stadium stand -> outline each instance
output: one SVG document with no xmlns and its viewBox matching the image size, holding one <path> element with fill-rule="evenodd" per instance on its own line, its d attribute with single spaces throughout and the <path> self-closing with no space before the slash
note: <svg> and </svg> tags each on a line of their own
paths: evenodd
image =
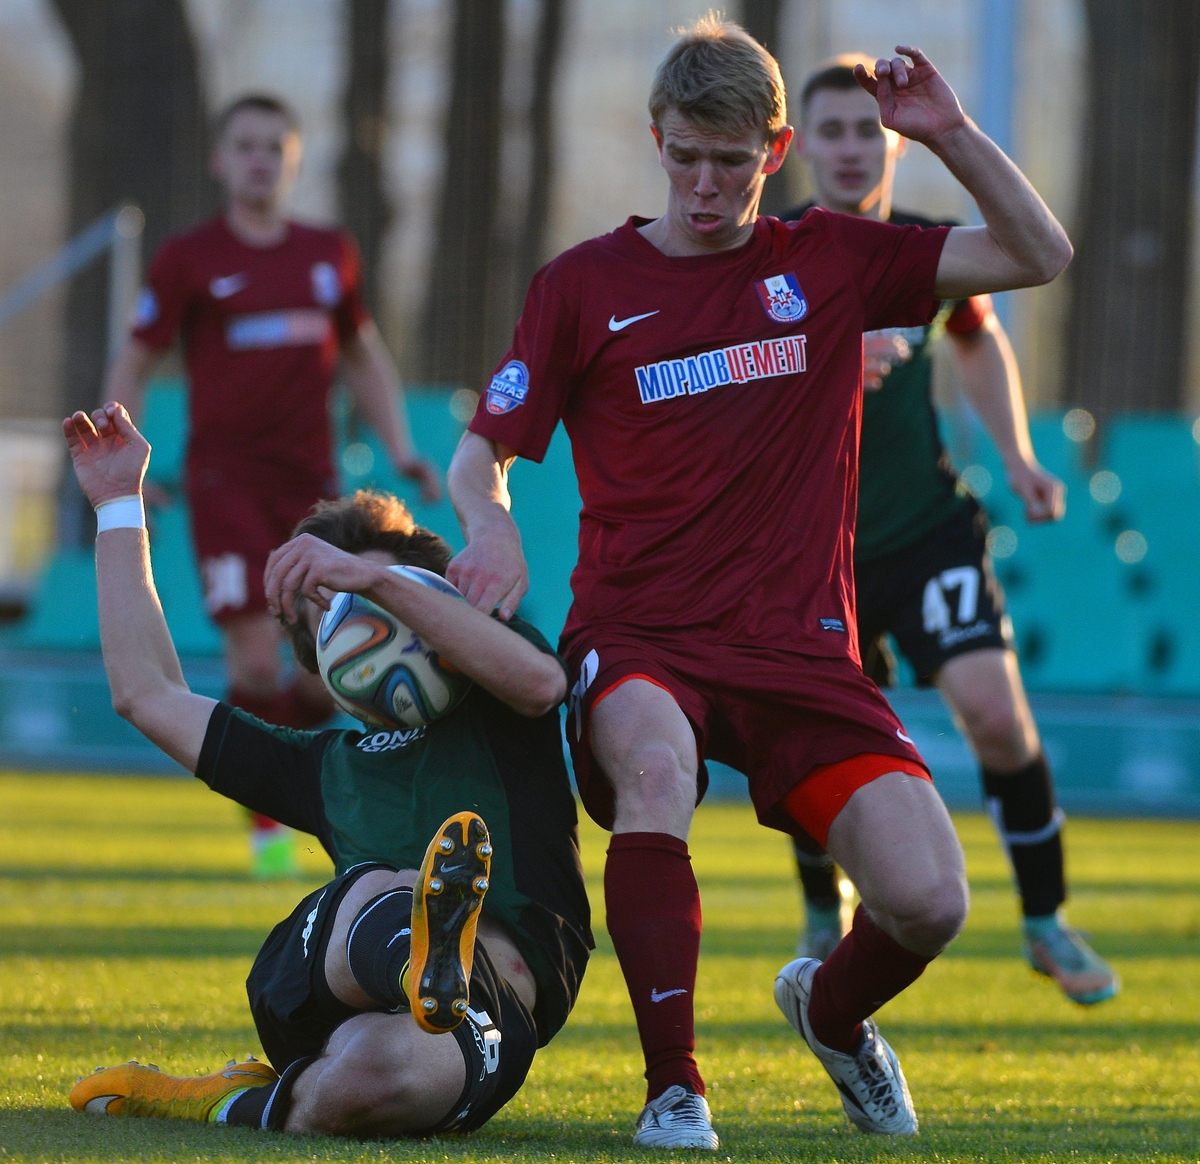
<svg viewBox="0 0 1200 1164">
<path fill-rule="evenodd" d="M 1120 417 L 1093 445 L 1068 438 L 1062 412 L 1034 416 L 1031 427 L 1038 456 L 1068 487 L 1068 516 L 1055 526 L 1030 527 L 1009 491 L 998 453 L 977 424 L 954 416 L 946 421 L 947 443 L 991 517 L 996 571 L 1008 593 L 1022 664 L 1068 810 L 1104 813 L 1200 814 L 1200 662 L 1200 606 L 1194 598 L 1200 562 L 1200 450 L 1184 417 Z M 10 764 L 165 772 L 171 766 L 111 712 L 101 666 L 91 553 L 64 549 L 52 560 L 36 588 L 27 618 L 0 637 L 0 695 L 8 709 L 0 720 L 0 755 Z M 203 611 L 182 488 L 186 401 L 180 382 L 156 381 L 148 392 L 143 424 L 154 448 L 149 476 L 172 500 L 153 514 L 152 554 L 165 612 L 193 687 L 218 696 L 222 686 L 218 636 Z M 560 427 L 541 466 L 519 461 L 513 468 L 515 507 L 531 571 L 531 586 L 521 612 L 554 639 L 566 616 L 580 502 L 567 439 Z M 978 782 L 972 760 L 935 693 L 900 689 L 891 694 L 898 711 L 933 766 L 943 795 L 955 807 L 978 807 Z M 373 433 L 361 430 L 340 402 L 337 426 L 343 489 L 377 486 L 405 496 L 417 518 L 459 548 L 462 537 L 449 500 L 424 505 L 409 482 L 396 479 Z M 475 401 L 471 393 L 409 388 L 409 416 L 419 445 L 444 470 Z M 731 769 L 710 765 L 714 795 L 743 795 L 745 780 Z M 901 687 L 912 687 L 912 676 L 902 668 Z"/>
</svg>

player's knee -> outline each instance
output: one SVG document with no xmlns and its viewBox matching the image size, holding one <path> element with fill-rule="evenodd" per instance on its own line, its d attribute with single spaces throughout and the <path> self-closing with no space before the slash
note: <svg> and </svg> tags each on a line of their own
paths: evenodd
<svg viewBox="0 0 1200 1164">
<path fill-rule="evenodd" d="M 948 874 L 924 888 L 918 898 L 913 901 L 903 920 L 904 945 L 916 952 L 932 955 L 941 952 L 961 931 L 968 915 L 969 899 L 965 877 Z"/>
<path fill-rule="evenodd" d="M 1024 761 L 1025 735 L 1023 726 L 1011 705 L 1002 700 L 994 702 L 985 701 L 959 709 L 965 727 L 976 752 L 987 758 L 1013 755 L 1013 766 L 1018 766 Z"/>
<path fill-rule="evenodd" d="M 695 774 L 686 770 L 675 751 L 668 744 L 646 746 L 629 758 L 624 771 L 614 781 L 619 801 L 634 802 L 645 805 L 672 806 L 694 806 L 696 782 Z"/>
</svg>

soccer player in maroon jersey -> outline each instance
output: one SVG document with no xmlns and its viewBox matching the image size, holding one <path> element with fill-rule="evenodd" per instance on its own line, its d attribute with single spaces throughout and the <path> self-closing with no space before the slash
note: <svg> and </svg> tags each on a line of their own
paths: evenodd
<svg viewBox="0 0 1200 1164">
<path fill-rule="evenodd" d="M 414 453 L 395 370 L 363 303 L 359 262 L 354 243 L 344 231 L 311 227 L 285 218 L 285 201 L 299 167 L 301 143 L 296 120 L 286 105 L 271 96 L 249 95 L 234 102 L 218 117 L 211 168 L 227 198 L 221 215 L 165 242 L 151 265 L 130 336 L 115 360 L 105 386 L 106 399 L 120 399 L 137 419 L 145 379 L 180 333 L 189 380 L 190 430 L 187 458 L 187 490 L 207 609 L 223 633 L 230 688 L 227 701 L 274 724 L 306 729 L 330 717 L 334 708 L 318 677 L 300 671 L 286 688 L 282 682 L 279 628 L 268 612 L 262 581 L 267 558 L 318 500 L 337 495 L 327 400 L 339 362 L 360 415 L 377 431 L 398 472 L 419 482 L 426 500 L 441 495 L 437 469 Z M 290 843 L 266 817 L 255 817 L 254 847 L 262 873 L 283 872 L 294 859 Z"/>
<path fill-rule="evenodd" d="M 717 1147 L 694 1056 L 693 1000 L 701 908 L 686 842 L 691 815 L 706 786 L 705 757 L 745 771 L 760 821 L 824 845 L 858 885 L 864 902 L 851 930 L 826 962 L 800 958 L 779 972 L 775 996 L 788 1019 L 837 1083 L 847 1115 L 865 1131 L 912 1134 L 917 1122 L 899 1064 L 868 1016 L 914 981 L 961 928 L 968 902 L 961 847 L 920 756 L 881 693 L 862 673 L 856 636 L 852 561 L 864 331 L 927 323 L 939 301 L 1051 281 L 1067 263 L 1072 249 L 1061 227 L 1015 165 L 965 117 L 954 94 L 921 51 L 904 45 L 858 79 L 877 99 L 883 124 L 935 151 L 980 206 L 984 227 L 920 229 L 814 210 L 794 225 L 756 216 L 763 180 L 781 165 L 792 136 L 778 64 L 740 29 L 710 16 L 680 38 L 659 67 L 650 96 L 652 127 L 669 184 L 666 212 L 653 222 L 638 218 L 559 257 L 535 277 L 515 336 L 451 465 L 450 489 L 469 541 L 449 575 L 477 607 L 512 615 L 527 585 L 519 534 L 510 516 L 506 472 L 515 455 L 540 460 L 560 417 L 571 438 L 582 500 L 580 551 L 562 649 L 575 682 L 567 729 L 581 795 L 591 816 L 614 831 L 605 874 L 607 923 L 631 996 L 647 1066 L 648 1093 L 634 1139 L 647 1147 Z"/>
<path fill-rule="evenodd" d="M 931 332 L 942 325 L 967 398 L 992 436 L 1004 460 L 1011 488 L 1023 501 L 1029 523 L 1057 520 L 1064 512 L 1064 485 L 1038 463 L 1031 442 L 1017 363 L 988 296 L 947 304 L 933 326 L 877 332 L 864 336 L 865 382 L 855 560 L 858 632 L 868 674 L 872 655 L 883 664 L 875 679 L 889 682 L 890 662 L 877 643 L 888 632 L 915 670 L 920 685 L 937 685 L 980 762 L 985 799 L 1011 861 L 1021 901 L 1026 955 L 1034 969 L 1056 980 L 1071 1000 L 1090 1005 L 1112 997 L 1120 987 L 1115 974 L 1060 914 L 1066 895 L 1061 809 L 1056 808 L 1052 776 L 1024 690 L 1004 602 L 987 550 L 987 518 L 958 479 L 941 444 L 932 398 Z M 881 127 L 877 104 L 856 82 L 853 66 L 871 62 L 858 54 L 839 57 L 813 74 L 803 86 L 797 147 L 815 180 L 817 206 L 894 223 L 937 224 L 892 208 L 892 186 L 905 140 Z M 808 918 L 803 952 L 824 958 L 842 937 L 836 873 L 826 854 L 809 852 L 796 842 Z M 803 216 L 805 205 L 783 215 L 785 221 Z"/>
</svg>

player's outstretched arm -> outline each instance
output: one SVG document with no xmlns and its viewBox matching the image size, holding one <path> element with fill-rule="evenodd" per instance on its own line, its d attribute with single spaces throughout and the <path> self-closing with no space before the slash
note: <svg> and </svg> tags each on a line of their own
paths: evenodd
<svg viewBox="0 0 1200 1164">
<path fill-rule="evenodd" d="M 417 482 L 424 502 L 437 502 L 443 494 L 438 467 L 416 452 L 407 420 L 404 397 L 398 374 L 374 324 L 368 321 L 342 349 L 347 383 L 361 414 L 383 442 L 397 472 Z"/>
<path fill-rule="evenodd" d="M 984 220 L 984 227 L 954 228 L 947 239 L 938 268 L 935 291 L 940 298 L 965 298 L 975 294 L 1043 284 L 1052 281 L 1070 261 L 1073 251 L 1065 231 L 1026 178 L 1007 156 L 965 116 L 953 91 L 919 48 L 901 45 L 896 50 L 902 56 L 877 61 L 873 77 L 860 64 L 855 71 L 860 84 L 878 100 L 882 125 L 929 147 L 972 195 Z"/>
<path fill-rule="evenodd" d="M 341 550 L 309 534 L 303 534 L 271 553 L 263 581 L 270 610 L 292 622 L 301 616 L 300 597 L 325 611 L 335 591 L 357 592 L 392 613 L 415 632 L 442 657 L 523 716 L 537 717 L 558 706 L 566 692 L 566 677 L 557 659 L 539 650 L 521 636 L 469 604 L 403 577 L 379 564 Z"/>
<path fill-rule="evenodd" d="M 112 528 L 98 534 L 96 546 L 97 586 L 102 647 L 114 709 L 181 765 L 194 773 L 215 700 L 189 692 L 154 587 L 147 534 L 145 528 Z M 110 403 L 92 413 L 77 412 L 62 423 L 76 476 L 86 497 L 96 508 L 121 498 L 138 498 L 151 449 L 120 404 Z"/>
<path fill-rule="evenodd" d="M 141 411 L 145 382 L 161 354 L 137 338 L 128 337 L 113 360 L 105 379 L 104 394 L 107 399 L 121 401 L 131 419 L 136 419 Z"/>
<path fill-rule="evenodd" d="M 1060 520 L 1065 512 L 1065 489 L 1063 483 L 1039 464 L 1032 445 L 1018 366 L 1007 336 L 994 312 L 989 312 L 980 328 L 963 336 L 947 331 L 956 357 L 964 392 L 995 442 L 1004 462 L 1010 487 L 1023 500 L 1027 521 L 1037 523 Z"/>
<path fill-rule="evenodd" d="M 488 614 L 497 609 L 504 620 L 511 618 L 528 589 L 528 573 L 518 529 L 511 515 L 511 501 L 507 483 L 508 471 L 516 456 L 512 450 L 468 430 L 456 450 L 448 475 L 449 492 L 466 539 L 466 548 L 451 561 L 446 575 L 474 607 Z"/>
</svg>

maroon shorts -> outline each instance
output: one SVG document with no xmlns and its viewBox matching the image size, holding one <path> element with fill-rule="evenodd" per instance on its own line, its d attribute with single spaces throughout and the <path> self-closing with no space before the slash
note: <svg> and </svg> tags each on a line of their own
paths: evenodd
<svg viewBox="0 0 1200 1164">
<path fill-rule="evenodd" d="M 244 462 L 227 464 L 188 464 L 188 490 L 194 543 L 203 582 L 206 610 L 219 625 L 267 609 L 263 580 L 267 558 L 274 549 L 288 541 L 295 526 L 321 498 L 337 496 L 336 484 L 325 474 L 307 476 L 295 471 Z"/>
<path fill-rule="evenodd" d="M 641 678 L 667 690 L 689 719 L 696 737 L 698 758 L 717 760 L 745 773 L 759 822 L 795 835 L 802 830 L 782 802 L 814 770 L 867 753 L 905 760 L 896 770 L 929 770 L 887 701 L 853 660 L 749 649 L 704 642 L 693 636 L 676 640 L 653 639 L 623 631 L 581 628 L 561 648 L 573 683 L 566 728 L 580 794 L 588 814 L 605 829 L 613 827 L 614 790 L 593 759 L 587 738 L 592 707 L 624 681 Z M 707 789 L 707 773 L 700 763 L 697 801 Z"/>
</svg>

